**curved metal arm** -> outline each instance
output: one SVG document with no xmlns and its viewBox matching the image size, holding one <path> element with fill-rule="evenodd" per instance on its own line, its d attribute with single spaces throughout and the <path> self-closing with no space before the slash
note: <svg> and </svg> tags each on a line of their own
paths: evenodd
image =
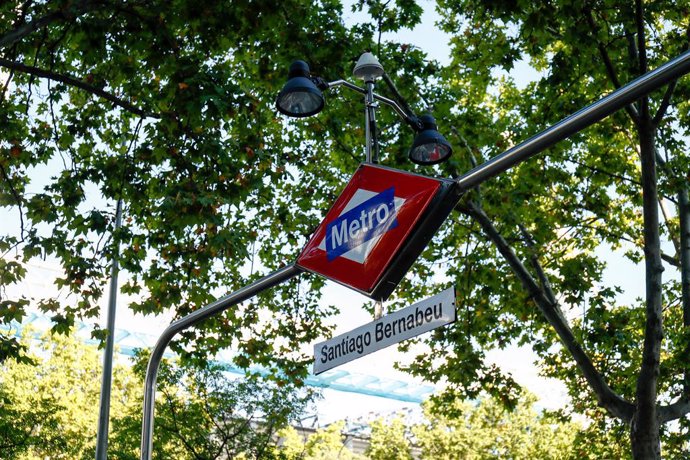
<svg viewBox="0 0 690 460">
<path fill-rule="evenodd" d="M 141 460 L 150 460 L 152 453 L 155 394 L 158 369 L 165 350 L 172 339 L 177 333 L 258 294 L 267 289 L 282 283 L 299 274 L 302 270 L 293 264 L 291 264 L 268 275 L 212 303 L 170 324 L 159 338 L 153 350 L 148 364 L 145 381 L 141 447 Z"/>
<path fill-rule="evenodd" d="M 377 94 L 373 94 L 375 99 L 384 103 L 392 107 L 404 121 L 408 123 L 413 130 L 418 131 L 423 127 L 418 117 L 414 114 L 410 115 L 405 112 L 396 101 L 387 98 Z"/>
<path fill-rule="evenodd" d="M 326 89 L 338 86 L 344 86 L 357 92 L 364 94 L 366 94 L 366 89 L 360 87 L 354 84 L 342 79 L 331 82 L 325 83 L 325 89 Z"/>
<path fill-rule="evenodd" d="M 408 115 L 396 101 L 374 93 L 373 98 L 393 108 L 396 113 L 416 131 L 420 129 L 421 125 L 418 118 L 414 115 Z M 325 88 L 323 89 L 339 86 L 343 86 L 360 93 L 366 95 L 367 90 L 342 79 L 331 82 L 325 83 Z"/>
</svg>

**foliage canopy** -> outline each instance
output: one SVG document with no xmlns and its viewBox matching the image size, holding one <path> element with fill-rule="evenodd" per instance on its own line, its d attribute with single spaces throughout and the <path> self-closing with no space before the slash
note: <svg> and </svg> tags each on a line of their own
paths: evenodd
<svg viewBox="0 0 690 460">
<path fill-rule="evenodd" d="M 291 59 L 305 58 L 315 74 L 336 79 L 346 75 L 362 50 L 373 49 L 412 107 L 430 106 L 457 154 L 433 172 L 455 177 L 688 49 L 689 5 L 686 1 L 628 2 L 601 0 L 531 3 L 523 1 L 438 0 L 440 26 L 451 36 L 452 56 L 448 66 L 427 60 L 422 50 L 384 37 L 383 33 L 418 24 L 422 10 L 415 1 L 358 0 L 353 7 L 369 14 L 371 21 L 345 26 L 341 3 L 335 0 L 271 2 L 193 2 L 58 0 L 0 4 L 0 65 L 6 72 L 0 98 L 0 204 L 18 225 L 0 234 L 0 282 L 6 287 L 25 277 L 25 264 L 35 257 L 53 257 L 65 270 L 57 285 L 73 298 L 1 298 L 0 321 L 21 320 L 30 301 L 53 315 L 55 332 L 67 331 L 77 317 L 96 316 L 111 258 L 116 254 L 130 277 L 124 291 L 142 295 L 130 308 L 152 315 L 172 308 L 179 317 L 213 300 L 215 291 L 238 288 L 257 276 L 251 268 L 272 269 L 290 262 L 361 157 L 363 134 L 358 106 L 346 93 L 328 99 L 328 108 L 319 116 L 293 123 L 277 117 L 272 103 Z M 458 391 L 473 398 L 484 389 L 513 407 L 519 397 L 514 380 L 484 361 L 486 350 L 514 343 L 530 346 L 541 355 L 544 372 L 567 382 L 577 411 L 589 413 L 598 423 L 630 425 L 633 456 L 658 459 L 661 435 L 669 455 L 686 450 L 690 404 L 690 232 L 687 77 L 669 85 L 466 195 L 400 288 L 393 308 L 437 290 L 433 276 L 441 273 L 459 289 L 459 321 L 452 327 L 437 331 L 426 340 L 430 351 L 403 366 L 412 373 L 449 382 L 448 407 Z M 328 332 L 327 319 L 335 310 L 317 304 L 322 279 L 306 277 L 281 287 L 242 310 L 208 320 L 205 329 L 185 332 L 175 347 L 185 358 L 202 359 L 223 347 L 236 346 L 240 366 L 253 361 L 284 370 L 276 380 L 304 376 L 306 356 L 292 351 Z M 403 169 L 411 135 L 392 114 L 380 111 L 382 163 Z M 611 251 L 639 265 L 642 299 L 630 298 L 606 278 Z M 531 82 L 519 81 L 509 72 L 525 62 L 538 72 Z M 18 342 L 3 336 L 0 358 L 22 356 Z M 126 226 L 113 230 L 113 202 L 125 202 Z M 661 425 L 680 418 L 677 431 Z"/>
<path fill-rule="evenodd" d="M 200 368 L 165 360 L 160 373 L 153 458 L 200 459 L 239 458 L 267 458 L 277 431 L 295 422 L 314 399 L 315 393 L 289 385 L 280 386 L 259 377 L 232 379 L 219 364 L 213 364 Z M 99 401 L 101 364 L 96 346 L 86 344 L 75 332 L 69 335 L 43 336 L 40 342 L 32 347 L 29 339 L 35 334 L 27 327 L 21 343 L 31 349 L 33 363 L 19 363 L 9 359 L 0 368 L 0 457 L 27 460 L 40 458 L 61 459 L 85 459 L 94 458 Z M 120 459 L 138 459 L 141 436 L 141 417 L 143 378 L 148 355 L 143 352 L 135 357 L 135 364 L 119 362 L 114 367 L 110 413 L 109 456 Z"/>
</svg>

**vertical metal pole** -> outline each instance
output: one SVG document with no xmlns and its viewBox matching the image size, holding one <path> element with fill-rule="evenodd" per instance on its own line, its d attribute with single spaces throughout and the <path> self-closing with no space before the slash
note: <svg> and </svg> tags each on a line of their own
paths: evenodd
<svg viewBox="0 0 690 460">
<path fill-rule="evenodd" d="M 378 163 L 378 144 L 376 128 L 375 110 L 377 106 L 374 97 L 373 88 L 374 90 L 374 81 L 367 81 L 366 83 L 365 106 L 366 104 L 365 113 L 366 151 L 366 161 L 370 163 Z"/>
<path fill-rule="evenodd" d="M 158 369 L 167 345 L 177 333 L 258 294 L 269 288 L 287 281 L 301 272 L 300 268 L 292 264 L 276 271 L 235 292 L 184 317 L 170 324 L 159 338 L 152 352 L 147 369 L 144 386 L 144 400 L 141 445 L 141 460 L 151 460 L 153 444 L 153 436 L 155 392 Z"/>
<path fill-rule="evenodd" d="M 113 357 L 115 325 L 117 298 L 117 291 L 119 268 L 118 258 L 119 256 L 119 244 L 116 244 L 114 250 L 112 261 L 110 287 L 106 326 L 108 334 L 104 351 L 102 381 L 100 396 L 100 406 L 98 426 L 96 452 L 95 456 L 96 460 L 106 460 L 107 454 L 109 423 L 109 415 L 112 380 Z M 116 206 L 115 227 L 114 234 L 121 228 L 122 210 L 122 199 L 119 198 Z"/>
</svg>

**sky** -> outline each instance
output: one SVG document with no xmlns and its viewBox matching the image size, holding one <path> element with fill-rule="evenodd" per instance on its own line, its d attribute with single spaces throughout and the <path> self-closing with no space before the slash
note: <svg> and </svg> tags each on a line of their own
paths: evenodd
<svg viewBox="0 0 690 460">
<path fill-rule="evenodd" d="M 537 395 L 540 407 L 552 409 L 568 404 L 564 386 L 560 381 L 540 377 L 534 363 L 536 356 L 529 348 L 510 346 L 504 350 L 491 351 L 487 353 L 488 361 L 496 364 L 503 370 L 512 374 L 515 380 Z M 415 404 L 361 395 L 325 390 L 323 399 L 317 407 L 319 423 L 326 423 L 343 418 L 366 418 L 370 415 L 402 410 Z M 437 16 L 433 9 L 434 1 L 420 1 L 425 9 L 421 24 L 411 31 L 404 30 L 395 34 L 384 35 L 384 39 L 395 38 L 412 44 L 427 52 L 430 57 L 444 63 L 449 63 L 448 37 L 435 26 Z M 323 303 L 338 305 L 342 313 L 334 321 L 336 328 L 333 332 L 334 337 L 373 320 L 361 307 L 367 298 L 339 285 L 329 282 L 324 292 Z M 406 359 L 393 346 L 338 367 L 348 372 L 404 381 L 414 385 L 428 384 L 394 369 L 394 361 Z M 622 287 L 633 297 L 642 296 L 641 276 L 630 276 L 641 269 L 609 252 L 610 267 L 607 272 L 608 279 Z M 126 298 L 120 297 L 118 303 L 120 307 L 117 314 L 117 327 L 147 333 L 155 336 L 160 335 L 169 323 L 170 317 L 148 318 L 144 321 L 125 309 Z M 535 75 L 519 67 L 515 75 L 516 81 L 528 82 Z M 349 22 L 362 20 L 365 16 L 348 12 L 350 2 L 345 2 L 345 19 Z M 105 327 L 107 297 L 103 302 L 102 326 Z M 352 81 L 350 75 L 340 76 Z M 50 276 L 49 269 L 42 276 Z"/>
<path fill-rule="evenodd" d="M 538 407 L 546 409 L 556 409 L 567 405 L 568 400 L 564 384 L 558 380 L 541 377 L 535 363 L 538 356 L 528 347 L 519 347 L 512 345 L 502 350 L 492 350 L 487 353 L 487 362 L 495 364 L 539 398 Z M 422 22 L 413 30 L 403 30 L 383 35 L 383 40 L 394 39 L 409 43 L 426 52 L 429 57 L 447 65 L 450 61 L 449 37 L 435 25 L 439 15 L 434 11 L 435 1 L 419 1 L 424 8 Z M 340 305 L 342 314 L 338 321 L 334 336 L 344 333 L 372 320 L 359 306 L 369 299 L 330 282 L 325 292 L 324 300 Z M 599 252 L 605 256 L 609 263 L 604 279 L 622 288 L 630 302 L 644 295 L 643 284 L 639 282 L 643 277 L 642 268 L 606 248 L 600 248 Z M 393 346 L 339 367 L 349 371 L 384 376 L 405 381 L 416 381 L 408 375 L 394 369 L 393 362 L 406 359 Z M 349 403 L 349 395 L 330 395 L 327 401 L 331 408 L 321 416 L 325 418 L 335 413 L 345 417 L 357 412 L 356 405 Z M 520 88 L 540 76 L 524 62 L 519 62 L 510 74 Z M 367 404 L 382 411 L 403 408 L 405 404 L 389 401 L 375 401 L 381 398 L 369 398 Z M 366 14 L 349 12 L 353 0 L 344 1 L 344 17 L 347 24 L 367 20 Z"/>
<path fill-rule="evenodd" d="M 450 60 L 449 36 L 442 31 L 435 24 L 438 18 L 438 15 L 435 10 L 435 0 L 421 0 L 417 2 L 424 8 L 424 10 L 420 24 L 412 30 L 406 29 L 393 33 L 386 33 L 382 35 L 382 41 L 389 40 L 397 40 L 411 44 L 421 49 L 426 52 L 429 58 L 437 60 L 443 64 L 448 64 Z M 343 0 L 344 10 L 344 20 L 347 25 L 351 25 L 358 22 L 369 22 L 370 19 L 366 12 L 351 12 L 351 5 L 357 2 L 351 0 Z M 345 78 L 350 76 L 341 76 Z"/>
<path fill-rule="evenodd" d="M 323 390 L 324 397 L 316 407 L 319 424 L 326 424 L 339 419 L 368 419 L 374 415 L 404 410 L 417 405 L 389 399 L 330 390 Z M 558 382 L 549 382 L 539 378 L 533 365 L 531 351 L 510 347 L 501 353 L 493 352 L 488 353 L 489 361 L 497 363 L 537 394 L 543 394 L 542 403 L 545 407 L 554 407 L 564 402 L 564 390 Z M 393 39 L 403 40 L 427 52 L 430 57 L 444 63 L 449 63 L 448 37 L 434 25 L 437 16 L 433 9 L 434 2 L 422 1 L 425 11 L 420 25 L 413 30 L 404 30 L 397 33 L 384 35 L 383 39 Z M 333 321 L 337 325 L 333 336 L 349 331 L 374 319 L 362 309 L 362 305 L 370 299 L 335 283 L 329 282 L 324 292 L 323 303 L 338 306 L 342 313 Z M 406 359 L 392 346 L 336 368 L 357 375 L 374 376 L 381 379 L 390 379 L 407 383 L 412 386 L 429 384 L 395 369 L 394 362 Z M 119 293 L 116 328 L 152 337 L 158 337 L 170 323 L 170 317 L 139 317 L 125 308 L 128 298 Z M 49 279 L 60 274 L 49 262 L 33 265 L 33 272 L 19 290 L 34 291 L 38 289 L 51 291 Z M 346 1 L 344 17 L 347 23 L 366 20 L 366 15 L 351 13 Z M 102 303 L 101 327 L 105 327 L 108 298 L 103 298 Z M 37 190 L 42 189 L 41 174 L 35 174 L 31 186 Z M 86 191 L 89 197 L 100 196 L 98 189 Z M 17 222 L 11 215 L 6 217 L 5 222 Z M 339 76 L 354 81 L 352 75 Z M 126 281 L 121 274 L 120 285 Z M 52 174 L 44 174 L 46 180 Z M 52 166 L 48 165 L 46 169 L 50 170 Z"/>
</svg>

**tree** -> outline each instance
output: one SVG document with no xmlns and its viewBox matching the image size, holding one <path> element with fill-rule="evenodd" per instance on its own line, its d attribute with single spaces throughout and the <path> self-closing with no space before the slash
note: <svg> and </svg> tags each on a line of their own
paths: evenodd
<svg viewBox="0 0 690 460">
<path fill-rule="evenodd" d="M 450 407 L 441 407 L 432 401 L 425 403 L 424 410 L 426 421 L 413 427 L 412 431 L 425 459 L 496 459 L 500 458 L 519 459 L 549 459 L 600 458 L 597 453 L 585 450 L 576 453 L 572 447 L 573 441 L 580 430 L 579 426 L 571 422 L 562 422 L 549 413 L 537 414 L 533 408 L 536 398 L 530 394 L 521 399 L 517 407 L 508 411 L 499 400 L 488 398 L 475 402 L 465 402 L 457 401 Z"/>
<path fill-rule="evenodd" d="M 289 133 L 273 109 L 274 95 L 286 77 L 284 70 L 297 52 L 335 73 L 352 58 L 350 47 L 361 48 L 370 35 L 346 30 L 340 19 L 340 2 L 210 2 L 200 8 L 198 2 L 60 0 L 56 1 L 4 2 L 0 7 L 0 65 L 3 81 L 0 96 L 0 205 L 12 223 L 0 234 L 0 284 L 9 286 L 26 276 L 26 263 L 41 256 L 58 262 L 65 274 L 55 282 L 62 294 L 52 299 L 26 293 L 11 299 L 2 290 L 0 321 L 22 320 L 30 302 L 52 316 L 55 332 L 66 332 L 78 318 L 95 317 L 117 244 L 123 248 L 118 258 L 129 279 L 122 290 L 141 297 L 129 307 L 140 313 L 157 314 L 172 309 L 181 317 L 215 299 L 218 295 L 247 284 L 259 275 L 249 267 L 271 270 L 287 263 L 319 217 L 298 210 L 309 210 L 310 195 L 303 191 L 314 184 L 295 182 L 292 172 L 311 159 L 296 153 L 301 143 Z M 291 351 L 325 332 L 320 320 L 333 312 L 316 304 L 322 280 L 315 278 L 281 287 L 250 306 L 245 314 L 232 313 L 209 320 L 204 326 L 217 334 L 188 331 L 174 345 L 185 357 L 198 358 L 231 345 L 239 346 L 239 365 L 248 366 L 247 356 L 271 368 L 282 367 L 288 375 L 305 375 L 304 356 Z M 2 335 L 0 359 L 22 355 L 15 339 Z M 113 204 L 120 198 L 125 204 L 125 226 L 114 231 Z M 281 322 L 257 321 L 258 309 L 280 313 Z M 272 337 L 285 337 L 284 346 L 274 348 L 269 344 Z M 297 200 L 285 200 L 280 189 L 294 190 L 287 195 Z M 96 330 L 93 337 L 102 339 L 108 331 Z M 191 342 L 196 346 L 185 348 L 179 344 Z"/>
<path fill-rule="evenodd" d="M 532 160 L 467 194 L 457 208 L 460 213 L 427 251 L 427 262 L 415 268 L 419 278 L 406 286 L 408 292 L 420 291 L 418 280 L 425 280 L 438 260 L 458 287 L 460 315 L 455 327 L 436 332 L 428 342 L 432 351 L 406 367 L 412 372 L 435 379 L 448 378 L 462 393 L 472 395 L 484 388 L 515 404 L 514 381 L 483 363 L 484 351 L 511 343 L 530 344 L 542 357 L 546 374 L 565 379 L 576 409 L 600 418 L 603 413 L 593 411 L 595 403 L 628 428 L 633 458 L 660 458 L 660 435 L 669 451 L 687 450 L 687 416 L 690 409 L 688 346 L 690 319 L 690 209 L 687 203 L 689 158 L 684 134 L 687 129 L 686 78 L 652 94 Z M 530 3 L 445 0 L 439 3 L 442 27 L 452 35 L 453 63 L 442 73 L 446 83 L 433 100 L 440 120 L 454 123 L 459 154 L 445 171 L 456 174 L 507 149 L 687 49 L 688 5 L 682 2 L 631 3 L 604 1 Z M 610 248 L 644 267 L 645 298 L 638 301 L 622 298 L 619 287 L 605 284 L 606 261 L 601 248 Z M 517 82 L 508 72 L 523 60 L 538 72 L 534 83 Z M 679 420 L 678 428 L 661 427 L 672 420 Z"/>
<path fill-rule="evenodd" d="M 184 365 L 166 360 L 161 367 L 154 436 L 154 458 L 218 459 L 223 458 L 270 458 L 274 438 L 277 432 L 295 422 L 317 394 L 310 390 L 299 390 L 292 384 L 279 385 L 257 375 L 234 379 L 228 376 L 223 365 L 212 363 L 202 367 Z M 138 458 L 138 449 L 141 438 L 141 404 L 134 410 L 121 415 L 114 421 L 109 450 L 112 455 L 118 458 Z M 134 369 L 142 385 L 148 358 L 148 353 L 142 353 L 137 356 Z"/>
<path fill-rule="evenodd" d="M 95 432 L 97 425 L 99 395 L 101 366 L 98 352 L 95 346 L 86 345 L 74 335 L 51 337 L 45 336 L 31 356 L 33 363 L 9 361 L 5 362 L 0 369 L 0 393 L 3 403 L 0 409 L 0 457 L 22 459 L 42 458 L 61 459 L 92 458 L 95 450 Z M 135 395 L 141 393 L 142 383 L 127 366 L 118 363 L 114 366 L 111 411 L 114 415 L 132 411 L 140 411 L 142 398 Z M 28 349 L 33 332 L 25 327 L 22 343 Z"/>
<path fill-rule="evenodd" d="M 1 237 L 0 281 L 6 286 L 25 276 L 25 262 L 39 256 L 57 258 L 66 274 L 58 283 L 77 303 L 35 298 L 54 317 L 56 331 L 67 330 L 76 317 L 93 316 L 116 242 L 124 245 L 121 264 L 132 276 L 124 290 L 143 295 L 131 308 L 153 314 L 173 307 L 178 317 L 211 301 L 216 290 L 237 288 L 258 275 L 242 276 L 241 265 L 256 262 L 269 270 L 292 260 L 313 227 L 359 161 L 363 135 L 358 107 L 346 96 L 329 99 L 329 109 L 314 118 L 283 125 L 272 105 L 290 59 L 305 57 L 314 72 L 326 78 L 347 75 L 358 53 L 373 48 L 413 108 L 429 104 L 440 122 L 455 129 L 449 137 L 457 149 L 453 160 L 433 171 L 454 176 L 499 153 L 687 48 L 687 6 L 684 2 L 622 3 L 606 0 L 538 4 L 468 0 L 440 0 L 441 24 L 453 37 L 453 62 L 445 69 L 408 44 L 383 40 L 383 33 L 418 24 L 422 10 L 416 2 L 360 0 L 353 7 L 369 12 L 371 21 L 345 28 L 339 2 L 231 2 L 175 2 L 63 1 L 53 2 L 6 2 L 0 8 L 5 27 L 0 33 L 0 65 L 9 72 L 0 107 L 2 121 L 0 203 L 14 212 L 20 228 Z M 484 390 L 514 406 L 519 396 L 514 380 L 483 362 L 485 350 L 514 343 L 531 345 L 542 357 L 545 371 L 568 383 L 575 409 L 601 417 L 592 407 L 595 402 L 610 416 L 629 426 L 633 456 L 659 458 L 662 437 L 665 449 L 687 449 L 689 399 L 690 241 L 686 144 L 687 86 L 682 79 L 468 194 L 398 290 L 400 304 L 438 289 L 428 279 L 441 268 L 459 289 L 459 322 L 432 335 L 429 352 L 405 366 L 410 372 L 450 383 L 449 406 L 459 391 L 472 398 Z M 334 310 L 316 306 L 321 280 L 310 276 L 304 285 L 294 282 L 254 302 L 241 313 L 231 312 L 208 321 L 204 332 L 188 331 L 174 347 L 186 358 L 203 359 L 222 347 L 237 346 L 240 366 L 253 361 L 287 369 L 276 380 L 304 376 L 306 357 L 291 351 L 327 332 L 324 321 Z M 605 246 L 645 265 L 646 298 L 640 302 L 620 298 L 617 286 L 604 285 Z M 411 136 L 394 114 L 383 111 L 378 119 L 383 163 L 402 167 Z M 543 75 L 524 87 L 505 74 L 523 59 Z M 2 320 L 21 319 L 30 298 L 1 299 Z M 39 191 L 28 187 L 36 169 L 57 164 L 59 172 Z M 111 203 L 123 198 L 129 223 L 113 235 Z M 22 355 L 15 341 L 3 336 L 1 357 Z M 107 204 L 92 205 L 85 196 L 98 189 Z M 677 431 L 663 424 L 679 419 Z M 662 278 L 662 268 L 676 277 Z"/>
<path fill-rule="evenodd" d="M 52 316 L 54 332 L 67 334 L 78 318 L 95 318 L 114 256 L 129 278 L 122 291 L 140 296 L 129 308 L 141 314 L 159 314 L 172 309 L 178 318 L 257 278 L 259 270 L 271 270 L 290 262 L 321 217 L 319 210 L 326 207 L 360 157 L 354 153 L 363 133 L 336 116 L 290 129 L 275 114 L 274 99 L 291 59 L 304 56 L 323 75 L 345 75 L 360 52 L 373 46 L 373 29 L 367 24 L 347 30 L 341 21 L 342 7 L 338 0 L 271 2 L 190 1 L 59 0 L 55 1 L 11 1 L 0 4 L 0 127 L 0 204 L 4 221 L 0 241 L 0 322 L 22 321 L 28 308 L 35 307 Z M 186 361 L 202 364 L 221 348 L 235 347 L 237 365 L 247 368 L 253 362 L 265 365 L 280 386 L 306 375 L 306 356 L 294 350 L 328 332 L 325 322 L 335 309 L 316 304 L 324 280 L 305 276 L 227 314 L 209 319 L 202 329 L 187 331 L 172 345 Z M 65 273 L 55 282 L 61 294 L 46 298 L 27 292 L 10 298 L 4 289 L 26 278 L 26 265 L 39 257 L 57 262 Z M 25 360 L 27 348 L 8 334 L 0 334 L 0 362 Z M 390 16 L 383 25 L 390 29 L 417 22 L 421 9 L 409 1 L 403 14 Z M 320 134 L 333 130 L 347 134 L 325 143 L 321 138 L 304 141 L 303 129 Z M 124 201 L 124 227 L 115 231 L 113 207 L 118 200 Z M 343 101 L 335 108 L 355 120 L 353 104 Z M 418 67 L 420 61 L 398 53 L 394 58 L 409 67 Z M 103 339 L 108 332 L 95 328 L 94 338 Z"/>
<path fill-rule="evenodd" d="M 548 459 L 603 458 L 597 455 L 605 450 L 592 451 L 573 443 L 582 430 L 578 423 L 561 421 L 555 414 L 545 413 L 537 414 L 533 406 L 537 398 L 527 393 L 515 409 L 507 410 L 501 401 L 487 397 L 474 402 L 455 401 L 450 405 L 441 406 L 432 400 L 423 404 L 424 421 L 408 425 L 399 415 L 389 419 L 379 418 L 369 425 L 369 445 L 363 458 L 374 460 L 425 459 Z M 277 452 L 278 458 L 311 460 L 324 458 L 359 458 L 344 448 L 342 431 L 345 422 L 337 422 L 302 439 L 293 427 L 280 432 L 280 442 Z M 621 445 L 607 446 L 612 459 L 623 450 Z M 412 453 L 413 445 L 417 452 Z"/>
<path fill-rule="evenodd" d="M 371 424 L 371 433 L 366 454 L 371 460 L 411 460 L 412 458 L 410 451 L 411 444 L 406 434 L 406 428 L 404 422 L 401 417 L 397 417 L 388 422 L 383 419 L 374 420 Z"/>
<path fill-rule="evenodd" d="M 202 459 L 231 458 L 267 458 L 275 433 L 296 420 L 315 396 L 315 392 L 296 389 L 294 385 L 279 386 L 258 376 L 231 379 L 221 365 L 213 364 L 203 368 L 182 366 L 165 359 L 160 374 L 160 392 L 156 417 L 155 458 Z M 0 457 L 22 459 L 40 458 L 69 459 L 94 458 L 99 396 L 101 367 L 97 347 L 85 344 L 76 334 L 54 336 L 44 335 L 31 363 L 6 362 L 0 370 L 0 393 L 3 403 L 0 409 Z M 137 356 L 134 366 L 119 363 L 114 367 L 111 406 L 112 421 L 109 439 L 109 456 L 120 459 L 137 459 L 141 438 L 141 417 L 143 376 L 148 356 L 144 353 Z M 27 328 L 22 343 L 29 349 L 32 332 Z"/>
<path fill-rule="evenodd" d="M 363 457 L 352 453 L 345 447 L 344 440 L 343 429 L 345 424 L 342 420 L 331 424 L 324 428 L 318 430 L 303 440 L 300 436 L 295 428 L 291 427 L 286 428 L 278 434 L 281 440 L 280 444 L 276 449 L 276 457 L 281 459 L 294 460 L 298 459 L 305 460 L 325 460 L 335 458 L 347 460 L 357 460 Z"/>
</svg>

